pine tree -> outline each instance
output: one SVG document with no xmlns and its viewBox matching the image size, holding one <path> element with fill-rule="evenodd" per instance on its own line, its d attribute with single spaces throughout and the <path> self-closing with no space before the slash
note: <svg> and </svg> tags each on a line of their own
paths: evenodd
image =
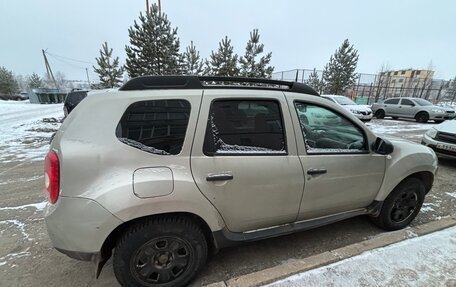
<svg viewBox="0 0 456 287">
<path fill-rule="evenodd" d="M 238 76 L 240 72 L 238 65 L 238 55 L 233 53 L 233 46 L 231 46 L 231 41 L 226 35 L 225 38 L 219 43 L 219 47 L 217 52 L 212 51 L 210 56 L 211 60 L 208 62 L 206 62 L 206 69 L 205 73 L 210 75 L 219 76 Z"/>
<path fill-rule="evenodd" d="M 127 59 L 126 60 L 126 68 L 130 77 L 135 77 L 145 75 L 159 75 L 180 74 L 182 66 L 182 58 L 179 52 L 180 43 L 177 34 L 177 28 L 172 29 L 170 21 L 167 18 L 166 14 L 159 12 L 157 5 L 153 4 L 149 12 L 144 15 L 140 12 L 139 23 L 135 21 L 133 26 L 129 28 L 130 46 L 126 46 Z"/>
<path fill-rule="evenodd" d="M 330 94 L 342 94 L 344 91 L 355 83 L 358 77 L 358 76 L 355 72 L 357 66 L 358 58 L 358 53 L 349 42 L 347 38 L 338 50 L 330 57 L 330 61 L 326 65 L 323 72 L 324 92 Z"/>
<path fill-rule="evenodd" d="M 258 32 L 258 29 L 254 29 L 250 34 L 250 38 L 247 44 L 245 54 L 239 61 L 241 65 L 241 75 L 247 77 L 266 78 L 270 78 L 275 67 L 269 66 L 269 64 L 273 53 L 270 52 L 264 56 L 258 59 L 259 55 L 263 53 L 264 49 L 264 44 L 260 44 L 259 40 L 260 36 Z"/>
<path fill-rule="evenodd" d="M 186 50 L 183 54 L 183 73 L 190 75 L 200 75 L 202 74 L 204 70 L 203 65 L 203 61 L 204 60 L 200 59 L 200 55 L 199 51 L 197 51 L 195 46 L 194 45 L 192 40 L 190 46 L 187 47 Z"/>
<path fill-rule="evenodd" d="M 455 78 L 449 83 L 449 87 L 447 88 L 446 92 L 448 96 L 451 100 L 451 103 L 452 105 L 456 98 L 456 75 Z"/>
<path fill-rule="evenodd" d="M 313 88 L 319 93 L 321 93 L 323 88 L 323 84 L 321 79 L 320 81 L 320 78 L 315 68 L 314 68 L 312 72 L 309 76 L 307 80 L 305 81 L 307 85 L 308 85 Z"/>
<path fill-rule="evenodd" d="M 35 73 L 32 73 L 28 80 L 28 88 L 31 89 L 39 88 L 43 87 L 43 82 L 39 75 Z"/>
<path fill-rule="evenodd" d="M 13 95 L 19 91 L 19 86 L 12 72 L 3 67 L 4 66 L 0 67 L 0 95 L 4 95 L 9 96 Z"/>
<path fill-rule="evenodd" d="M 119 65 L 119 57 L 113 58 L 112 57 L 113 48 L 109 49 L 107 42 L 104 42 L 100 51 L 100 57 L 96 58 L 97 63 L 98 67 L 93 66 L 94 71 L 98 74 L 101 86 L 104 88 L 111 88 L 120 86 L 122 82 L 122 77 L 125 70 L 123 66 Z"/>
</svg>

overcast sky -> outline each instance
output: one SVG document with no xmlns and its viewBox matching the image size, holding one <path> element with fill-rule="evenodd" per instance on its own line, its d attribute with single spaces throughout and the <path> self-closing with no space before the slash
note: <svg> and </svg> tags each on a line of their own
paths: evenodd
<svg viewBox="0 0 456 287">
<path fill-rule="evenodd" d="M 231 38 L 236 52 L 242 55 L 251 30 L 258 27 L 266 51 L 272 51 L 272 65 L 279 71 L 299 68 L 322 69 L 333 53 L 347 37 L 359 52 L 358 72 L 377 73 L 383 63 L 393 69 L 414 68 L 427 68 L 431 60 L 437 78 L 449 79 L 456 76 L 456 1 L 448 0 L 389 0 L 367 1 L 356 0 L 332 1 L 303 1 L 241 0 L 219 1 L 199 0 L 195 1 L 161 0 L 162 10 L 168 15 L 173 27 L 177 27 L 183 51 L 192 39 L 203 57 L 208 57 L 211 51 L 217 49 L 219 41 L 226 35 Z M 90 64 L 83 62 L 94 62 L 104 41 L 110 45 L 123 63 L 125 58 L 125 46 L 128 42 L 128 29 L 138 17 L 140 12 L 145 10 L 145 0 L 0 0 L 0 64 L 16 74 L 26 75 L 35 72 L 42 75 L 46 72 L 41 49 L 48 49 L 49 53 L 83 61 L 75 62 L 60 58 L 48 57 L 53 71 L 61 71 L 70 79 L 86 79 L 85 67 L 90 68 L 90 77 L 95 78 Z M 151 5 L 157 1 L 150 0 Z"/>
</svg>

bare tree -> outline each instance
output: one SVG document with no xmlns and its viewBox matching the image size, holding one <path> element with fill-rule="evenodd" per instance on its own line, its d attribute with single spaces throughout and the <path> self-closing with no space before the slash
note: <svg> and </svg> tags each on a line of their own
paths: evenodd
<svg viewBox="0 0 456 287">
<path fill-rule="evenodd" d="M 389 66 L 386 64 L 382 64 L 382 65 L 376 79 L 375 92 L 375 102 L 377 102 L 382 94 L 382 93 L 386 93 L 386 90 L 388 86 L 388 84 L 391 78 L 389 74 Z"/>
<path fill-rule="evenodd" d="M 423 80 L 423 84 L 420 92 L 419 97 L 422 98 L 425 92 L 425 90 L 429 90 L 429 89 L 432 84 L 433 76 L 434 72 L 432 71 L 433 69 L 433 65 L 431 60 L 428 65 L 428 66 L 425 77 Z M 430 93 L 426 93 L 426 99 L 428 98 L 429 94 Z"/>
</svg>

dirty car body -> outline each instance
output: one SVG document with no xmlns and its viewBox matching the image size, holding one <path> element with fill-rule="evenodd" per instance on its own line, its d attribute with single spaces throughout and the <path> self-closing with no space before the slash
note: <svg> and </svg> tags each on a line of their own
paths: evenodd
<svg viewBox="0 0 456 287">
<path fill-rule="evenodd" d="M 51 200 L 44 214 L 48 232 L 55 248 L 73 258 L 94 261 L 97 265 L 97 274 L 114 249 L 114 271 L 121 285 L 148 286 L 185 286 L 201 269 L 209 252 L 229 245 L 271 237 L 316 227 L 359 215 L 369 215 L 376 224 L 388 230 L 403 228 L 417 215 L 426 193 L 431 189 L 438 159 L 432 149 L 406 141 L 381 138 L 372 133 L 360 120 L 338 105 L 323 99 L 312 89 L 302 84 L 261 79 L 183 76 L 150 76 L 133 79 L 117 91 L 111 91 L 87 98 L 68 116 L 55 136 L 45 163 L 46 192 Z M 227 85 L 231 82 L 249 83 L 249 85 Z M 403 194 L 407 195 L 407 203 L 399 198 Z"/>
</svg>

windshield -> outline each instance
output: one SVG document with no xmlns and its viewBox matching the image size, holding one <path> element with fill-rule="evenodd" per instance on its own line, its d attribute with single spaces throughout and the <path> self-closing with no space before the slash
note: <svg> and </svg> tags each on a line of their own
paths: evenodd
<svg viewBox="0 0 456 287">
<path fill-rule="evenodd" d="M 433 105 L 432 103 L 426 100 L 422 99 L 414 99 L 414 100 L 418 105 L 423 106 L 429 106 Z"/>
<path fill-rule="evenodd" d="M 342 96 L 338 96 L 340 97 L 334 97 L 335 101 L 341 105 L 356 105 L 356 103 L 350 99 L 346 97 Z"/>
</svg>

